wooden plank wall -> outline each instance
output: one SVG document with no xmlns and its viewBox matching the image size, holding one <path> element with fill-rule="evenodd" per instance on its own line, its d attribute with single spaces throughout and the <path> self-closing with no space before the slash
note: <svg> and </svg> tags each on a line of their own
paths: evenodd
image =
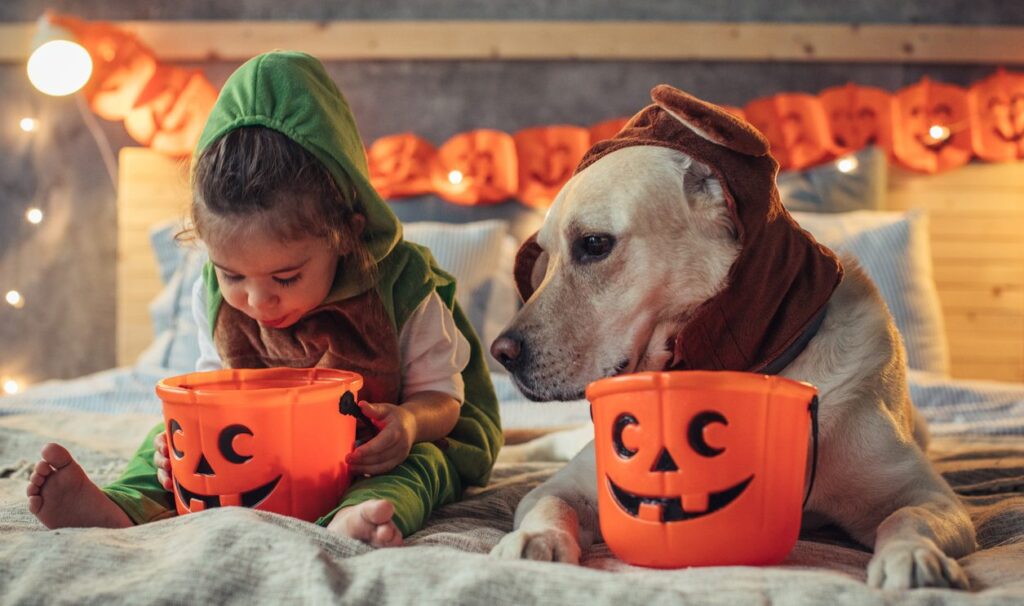
<svg viewBox="0 0 1024 606">
<path fill-rule="evenodd" d="M 1024 223 L 1024 163 L 1002 164 L 974 163 L 960 169 L 936 175 L 922 175 L 896 169 L 891 172 L 887 203 L 890 209 L 922 208 L 929 212 L 934 269 L 952 356 L 952 372 L 955 377 L 1024 381 Z"/>
<path fill-rule="evenodd" d="M 977 164 L 939 175 L 923 175 L 895 169 L 891 172 L 888 201 L 890 209 L 923 208 L 929 212 L 935 274 L 952 354 L 952 371 L 955 377 L 1024 381 L 1024 237 L 1024 164 Z M 149 241 L 149 228 L 157 222 L 185 216 L 189 196 L 184 165 L 143 148 L 124 148 L 120 155 L 120 187 L 118 201 L 118 364 L 129 364 L 153 338 L 147 305 L 161 287 Z"/>
<path fill-rule="evenodd" d="M 117 201 L 118 219 L 116 348 L 118 366 L 131 364 L 139 354 L 154 338 L 149 312 L 149 303 L 162 288 L 156 261 L 150 242 L 150 229 L 158 223 L 186 216 L 189 198 L 186 167 L 182 161 L 172 159 L 147 149 L 126 147 L 119 153 L 119 184 Z"/>
</svg>

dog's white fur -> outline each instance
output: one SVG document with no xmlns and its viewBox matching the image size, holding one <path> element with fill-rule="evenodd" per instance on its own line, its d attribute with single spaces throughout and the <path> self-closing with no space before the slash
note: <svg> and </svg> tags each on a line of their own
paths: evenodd
<svg viewBox="0 0 1024 606">
<path fill-rule="evenodd" d="M 620 372 L 663 369 L 670 355 L 665 342 L 678 331 L 698 304 L 720 291 L 739 250 L 720 185 L 708 168 L 677 151 L 655 146 L 633 146 L 609 153 L 569 181 L 557 198 L 537 238 L 544 252 L 534 273 L 535 292 L 506 330 L 523 341 L 513 375 L 522 392 L 537 400 L 581 398 L 588 382 Z M 954 494 L 925 458 L 927 434 L 909 399 L 903 347 L 889 314 L 872 283 L 852 260 L 844 259 L 845 277 L 828 304 L 826 316 L 816 336 L 780 375 L 814 383 L 820 394 L 820 445 L 817 476 L 804 517 L 805 527 L 831 520 L 858 541 L 875 549 L 866 575 L 871 586 L 887 588 L 934 586 L 967 587 L 967 578 L 956 560 L 976 549 L 974 525 Z M 500 557 L 577 562 L 582 549 L 599 539 L 594 448 L 591 441 L 558 473 L 528 494 L 517 507 L 514 529 L 491 552 Z M 600 261 L 580 261 L 579 239 L 589 234 L 610 234 L 616 239 L 610 255 Z M 542 442 L 541 450 L 573 450 L 581 437 L 593 438 L 591 427 Z"/>
</svg>

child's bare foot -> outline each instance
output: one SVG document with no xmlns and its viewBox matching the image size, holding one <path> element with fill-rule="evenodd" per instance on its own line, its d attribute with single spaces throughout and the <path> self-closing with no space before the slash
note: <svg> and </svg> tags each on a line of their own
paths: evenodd
<svg viewBox="0 0 1024 606">
<path fill-rule="evenodd" d="M 132 522 L 120 507 L 112 501 L 89 479 L 84 471 L 65 448 L 55 443 L 49 443 L 43 447 L 40 459 L 31 476 L 27 492 L 29 509 L 47 528 L 80 527 L 95 527 L 120 528 L 132 526 Z"/>
<path fill-rule="evenodd" d="M 387 501 L 378 499 L 368 501 L 339 510 L 326 528 L 341 535 L 359 540 L 376 547 L 396 547 L 402 545 L 403 537 L 392 519 L 394 511 L 393 505 Z"/>
</svg>

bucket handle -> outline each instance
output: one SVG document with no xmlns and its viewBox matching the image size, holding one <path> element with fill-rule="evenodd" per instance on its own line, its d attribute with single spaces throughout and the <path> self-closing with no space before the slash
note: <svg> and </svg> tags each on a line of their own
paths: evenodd
<svg viewBox="0 0 1024 606">
<path fill-rule="evenodd" d="M 810 479 L 804 501 L 801 508 L 805 508 L 809 499 L 814 484 L 818 455 L 818 440 L 819 434 L 818 413 L 819 403 L 817 395 L 814 395 L 809 405 L 809 411 L 811 416 L 812 428 L 812 457 Z"/>
<path fill-rule="evenodd" d="M 339 413 L 345 415 L 353 416 L 356 420 L 357 435 L 356 446 L 360 445 L 368 441 L 380 431 L 373 422 L 363 413 L 358 405 L 352 392 L 347 390 L 339 400 Z"/>
</svg>

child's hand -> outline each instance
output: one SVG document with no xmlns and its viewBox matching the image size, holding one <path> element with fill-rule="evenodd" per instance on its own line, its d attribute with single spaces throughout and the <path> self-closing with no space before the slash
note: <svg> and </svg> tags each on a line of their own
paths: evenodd
<svg viewBox="0 0 1024 606">
<path fill-rule="evenodd" d="M 168 453 L 166 434 L 162 431 L 155 436 L 153 442 L 155 447 L 154 458 L 154 464 L 157 469 L 157 474 L 158 480 L 165 490 L 172 491 L 173 487 L 171 477 L 171 468 Z"/>
<path fill-rule="evenodd" d="M 410 412 L 397 405 L 386 403 L 372 403 L 360 401 L 359 406 L 362 411 L 380 430 L 376 436 L 360 446 L 347 456 L 346 460 L 352 473 L 357 474 L 378 474 L 390 471 L 406 459 L 415 440 L 417 425 L 416 417 Z"/>
</svg>

